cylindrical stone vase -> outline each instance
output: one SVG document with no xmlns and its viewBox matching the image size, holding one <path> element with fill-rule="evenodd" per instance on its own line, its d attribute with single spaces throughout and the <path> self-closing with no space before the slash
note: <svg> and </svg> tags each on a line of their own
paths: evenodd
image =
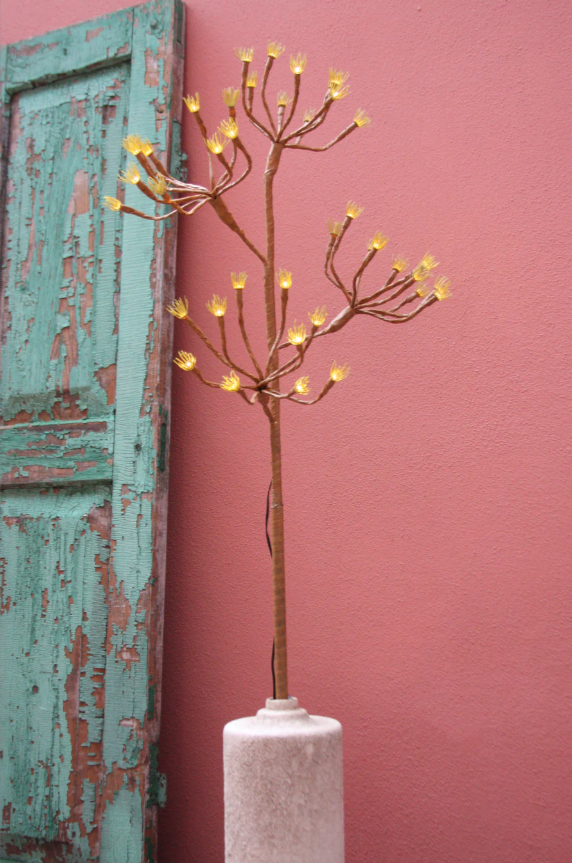
<svg viewBox="0 0 572 863">
<path fill-rule="evenodd" d="M 297 698 L 282 700 L 267 699 L 265 708 L 258 711 L 256 716 L 234 720 L 226 725 L 223 731 L 225 819 L 225 863 L 344 863 L 342 728 L 339 722 L 330 718 L 310 715 L 298 706 Z"/>
</svg>

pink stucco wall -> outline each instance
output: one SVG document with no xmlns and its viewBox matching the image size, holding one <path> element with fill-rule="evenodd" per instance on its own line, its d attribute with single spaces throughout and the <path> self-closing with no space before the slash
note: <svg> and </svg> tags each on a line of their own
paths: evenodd
<svg viewBox="0 0 572 863">
<path fill-rule="evenodd" d="M 572 6 L 565 0 L 400 0 L 396 2 L 194 0 L 188 11 L 186 87 L 201 94 L 205 118 L 213 125 L 225 116 L 219 90 L 240 80 L 234 45 L 254 44 L 258 70 L 268 37 L 308 54 L 302 106 L 319 105 L 329 64 L 351 71 L 352 95 L 334 111 L 329 130 L 341 128 L 356 106 L 367 108 L 375 122 L 326 154 L 294 154 L 285 159 L 277 182 L 278 258 L 295 272 L 290 307 L 299 320 L 322 301 L 333 314 L 341 303 L 322 275 L 326 217 L 339 216 L 350 197 L 365 206 L 340 261 L 347 274 L 378 227 L 392 238 L 367 280 L 376 285 L 392 252 L 436 254 L 453 283 L 454 297 L 407 326 L 392 328 L 365 318 L 352 323 L 332 342 L 317 343 L 309 370 L 317 387 L 333 358 L 351 363 L 353 374 L 317 407 L 284 409 L 284 440 L 291 690 L 310 711 L 336 716 L 344 725 L 348 863 L 569 863 L 572 859 L 571 495 L 570 432 L 571 73 Z M 225 721 L 254 712 L 270 692 L 271 619 L 269 561 L 262 527 L 269 468 L 265 417 L 228 394 L 211 392 L 180 372 L 174 379 L 162 761 L 169 783 L 169 804 L 162 817 L 160 863 L 219 863 L 223 860 L 221 734 Z M 262 326 L 260 272 L 241 245 L 205 210 L 180 228 L 179 286 L 200 323 L 213 326 L 204 305 L 214 290 L 229 294 L 230 269 L 251 272 L 245 299 L 251 326 Z M 125 6 L 117 0 L 2 0 L 2 42 L 13 41 Z M 256 175 L 228 200 L 239 219 L 261 241 L 262 142 L 242 124 L 258 160 Z M 205 177 L 204 148 L 187 114 L 183 131 L 194 177 Z M 197 348 L 187 332 L 178 330 L 177 348 Z M 284 59 L 277 79 L 288 84 Z"/>
</svg>

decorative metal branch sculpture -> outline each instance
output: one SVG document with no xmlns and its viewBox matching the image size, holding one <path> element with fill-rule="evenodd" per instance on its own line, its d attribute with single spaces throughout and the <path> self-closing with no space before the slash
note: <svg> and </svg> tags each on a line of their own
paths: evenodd
<svg viewBox="0 0 572 863">
<path fill-rule="evenodd" d="M 302 405 L 315 405 L 349 374 L 349 366 L 332 363 L 327 381 L 314 399 L 303 399 L 309 392 L 309 376 L 301 376 L 281 390 L 281 381 L 299 371 L 314 340 L 337 332 L 353 318 L 362 314 L 393 324 L 408 322 L 435 303 L 450 296 L 448 279 L 441 277 L 429 288 L 426 282 L 437 262 L 428 254 L 406 275 L 407 261 L 400 257 L 393 259 L 390 273 L 382 286 L 362 297 L 359 290 L 366 270 L 388 241 L 380 232 L 374 235 L 350 285 L 343 282 L 334 264 L 344 236 L 363 210 L 352 201 L 347 204 L 343 221 L 330 221 L 324 268 L 325 276 L 342 295 L 346 305 L 326 327 L 327 308 L 323 307 L 309 314 L 310 330 L 303 324 L 289 328 L 283 342 L 293 275 L 285 269 L 275 270 L 274 178 L 285 150 L 325 151 L 371 121 L 364 111 L 358 109 L 351 124 L 324 146 L 308 146 L 308 137 L 324 123 L 335 103 L 349 95 L 348 74 L 330 68 L 328 86 L 320 109 L 306 111 L 299 126 L 288 132 L 298 106 L 301 80 L 307 61 L 302 55 L 289 59 L 294 81 L 294 96 L 278 93 L 276 117 L 269 108 L 266 95 L 268 80 L 275 61 L 285 50 L 279 43 L 269 42 L 261 86 L 261 101 L 265 116 L 262 120 L 253 110 L 258 73 L 251 71 L 253 49 L 238 48 L 235 52 L 242 63 L 241 89 L 223 89 L 223 100 L 230 114 L 210 138 L 201 116 L 199 95 L 185 97 L 184 102 L 196 121 L 208 151 L 210 188 L 182 181 L 170 175 L 155 154 L 150 142 L 134 135 L 123 140 L 123 147 L 137 159 L 120 177 L 123 182 L 137 186 L 153 202 L 169 206 L 168 212 L 152 216 L 127 206 L 114 197 L 105 199 L 111 209 L 160 222 L 176 214 L 191 215 L 208 203 L 227 227 L 234 231 L 262 265 L 268 354 L 263 361 L 256 358 L 245 327 L 243 299 L 247 273 L 231 273 L 239 329 L 253 367 L 250 371 L 238 365 L 229 355 L 225 325 L 227 300 L 215 294 L 206 307 L 218 321 L 220 350 L 189 316 L 187 299 L 177 299 L 167 311 L 186 322 L 206 347 L 231 372 L 218 383 L 204 379 L 194 354 L 180 351 L 174 363 L 193 374 L 205 385 L 235 393 L 249 405 L 260 405 L 269 422 L 272 472 L 270 519 L 273 585 L 275 698 L 288 698 L 280 405 L 283 400 Z M 252 169 L 252 160 L 241 137 L 236 119 L 236 106 L 239 98 L 248 121 L 271 141 L 264 176 L 266 242 L 263 252 L 257 248 L 238 224 L 224 201 L 224 194 L 244 181 Z M 246 165 L 237 177 L 239 153 Z M 279 290 L 280 307 L 278 316 L 276 282 Z M 217 180 L 214 169 L 217 162 L 221 173 Z M 288 352 L 283 362 L 279 356 L 283 350 Z M 142 170 L 147 176 L 147 183 L 142 180 Z"/>
</svg>

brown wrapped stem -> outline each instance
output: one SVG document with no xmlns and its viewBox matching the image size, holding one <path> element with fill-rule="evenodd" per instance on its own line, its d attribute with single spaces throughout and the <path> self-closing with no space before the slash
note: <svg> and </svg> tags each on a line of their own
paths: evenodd
<svg viewBox="0 0 572 863">
<path fill-rule="evenodd" d="M 262 262 L 264 264 L 266 264 L 266 259 L 246 236 L 235 220 L 222 198 L 219 195 L 210 200 L 210 202 L 221 221 L 237 234 L 241 239 Z"/>
<path fill-rule="evenodd" d="M 266 87 L 270 71 L 271 71 L 274 59 L 272 56 L 268 56 L 266 65 L 264 70 L 261 88 L 261 96 L 262 102 L 273 132 L 276 136 L 276 128 L 273 117 L 266 99 Z"/>
<path fill-rule="evenodd" d="M 142 152 L 141 152 L 136 155 L 137 159 L 149 177 L 156 178 L 157 174 L 154 168 L 150 165 L 148 160 Z"/>
<path fill-rule="evenodd" d="M 159 159 L 154 152 L 151 152 L 149 157 L 157 171 L 167 178 L 170 177 L 167 170 Z"/>
<path fill-rule="evenodd" d="M 212 388 L 220 388 L 220 384 L 206 380 L 202 375 L 199 370 L 195 367 L 192 371 L 201 381 L 204 384 Z"/>
<path fill-rule="evenodd" d="M 294 94 L 288 118 L 284 124 L 280 134 L 283 135 L 293 118 L 297 105 L 299 97 L 300 89 L 301 78 L 301 74 L 295 74 L 294 79 Z"/>
<path fill-rule="evenodd" d="M 285 329 L 286 321 L 286 314 L 289 295 L 289 289 L 282 289 L 281 294 L 281 320 L 280 327 L 275 340 L 269 352 L 266 369 L 267 374 L 269 373 L 270 365 L 274 357 L 275 352 L 282 337 Z"/>
<path fill-rule="evenodd" d="M 218 316 L 217 317 L 221 339 L 223 354 L 229 366 L 236 371 L 239 372 L 252 380 L 258 382 L 258 379 L 233 361 L 230 357 L 228 352 L 224 319 L 224 315 Z"/>
<path fill-rule="evenodd" d="M 318 402 L 331 390 L 334 385 L 335 381 L 329 379 L 318 396 L 314 399 L 307 401 L 302 400 L 292 396 L 288 396 L 289 400 L 305 405 L 312 405 Z"/>
<path fill-rule="evenodd" d="M 238 321 L 243 340 L 247 350 L 260 379 L 263 377 L 263 373 L 257 361 L 249 341 L 245 325 L 243 311 L 243 289 L 236 289 L 235 291 L 237 303 L 238 317 Z"/>
<path fill-rule="evenodd" d="M 184 319 L 191 328 L 202 340 L 210 351 L 226 366 L 232 369 L 233 365 L 220 353 L 210 341 L 202 329 L 187 315 Z"/>
<path fill-rule="evenodd" d="M 241 92 L 243 108 L 250 122 L 271 140 L 274 140 L 273 136 L 269 130 L 259 121 L 255 118 L 251 108 L 247 102 L 246 84 L 248 75 L 249 63 L 247 62 L 243 62 L 242 76 L 241 81 Z"/>
<path fill-rule="evenodd" d="M 355 306 L 360 281 L 364 271 L 371 262 L 377 253 L 377 250 L 371 248 L 367 253 L 363 261 L 354 277 L 352 287 L 352 302 Z"/>
<path fill-rule="evenodd" d="M 353 123 L 345 129 L 333 140 L 327 144 L 321 147 L 311 147 L 297 143 L 293 144 L 286 144 L 284 145 L 290 149 L 296 149 L 317 152 L 322 152 L 328 150 L 336 144 L 340 142 L 351 133 L 354 129 L 358 128 L 356 124 Z"/>
</svg>

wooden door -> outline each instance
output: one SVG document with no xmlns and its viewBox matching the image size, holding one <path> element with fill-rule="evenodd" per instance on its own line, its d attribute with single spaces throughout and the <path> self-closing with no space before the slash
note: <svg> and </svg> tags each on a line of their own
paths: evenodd
<svg viewBox="0 0 572 863">
<path fill-rule="evenodd" d="M 177 0 L 160 0 L 5 48 L 0 56 L 2 82 L 2 283 L 0 332 L 0 861 L 91 861 L 131 863 L 155 859 L 157 805 L 162 791 L 157 769 L 167 478 L 168 419 L 172 325 L 163 308 L 172 296 L 176 234 L 173 225 L 126 219 L 102 206 L 105 195 L 128 198 L 138 190 L 121 188 L 117 174 L 125 165 L 122 137 L 136 132 L 151 139 L 160 158 L 169 161 L 180 104 L 184 30 L 183 7 Z"/>
</svg>

